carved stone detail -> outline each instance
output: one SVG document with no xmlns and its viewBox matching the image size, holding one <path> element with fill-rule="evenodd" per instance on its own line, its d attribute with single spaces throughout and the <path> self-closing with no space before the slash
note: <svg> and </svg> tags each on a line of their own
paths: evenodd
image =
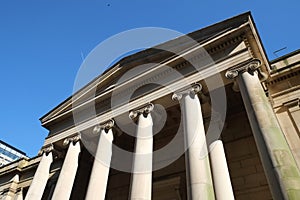
<svg viewBox="0 0 300 200">
<path fill-rule="evenodd" d="M 198 93 L 202 90 L 202 85 L 197 83 L 198 84 L 194 84 L 191 86 L 188 87 L 190 88 L 185 88 L 176 92 L 172 95 L 172 100 L 176 101 L 180 101 L 181 99 L 184 94 L 190 94 L 194 95 Z"/>
<path fill-rule="evenodd" d="M 139 114 L 143 114 L 146 115 L 148 114 L 153 110 L 154 106 L 152 103 L 151 103 L 147 104 L 147 105 L 136 109 L 129 112 L 129 118 L 132 119 L 136 118 Z"/>
<path fill-rule="evenodd" d="M 239 71 L 237 70 L 228 70 L 225 74 L 226 78 L 230 79 L 234 79 L 235 78 L 239 75 Z"/>
<path fill-rule="evenodd" d="M 94 135 L 95 134 L 97 134 L 102 130 L 100 129 L 104 129 L 108 130 L 111 129 L 114 125 L 114 120 L 112 119 L 109 120 L 99 125 L 96 125 L 93 130 Z"/>
<path fill-rule="evenodd" d="M 54 147 L 53 144 L 49 144 L 49 145 L 42 147 L 40 151 L 39 150 L 38 155 L 42 155 L 44 153 L 48 154 L 49 153 L 53 151 L 54 151 Z"/>
<path fill-rule="evenodd" d="M 226 78 L 230 79 L 234 79 L 235 78 L 240 74 L 246 72 L 247 72 L 252 75 L 253 75 L 255 71 L 259 69 L 261 66 L 261 61 L 258 59 L 253 59 L 248 63 L 241 66 L 236 67 L 232 69 L 227 70 L 227 72 L 225 74 Z"/>
<path fill-rule="evenodd" d="M 71 137 L 67 138 L 63 141 L 63 145 L 65 146 L 69 145 L 70 141 L 71 142 L 74 144 L 80 140 L 81 140 L 81 136 L 82 135 L 78 134 L 76 135 L 75 135 Z"/>
</svg>

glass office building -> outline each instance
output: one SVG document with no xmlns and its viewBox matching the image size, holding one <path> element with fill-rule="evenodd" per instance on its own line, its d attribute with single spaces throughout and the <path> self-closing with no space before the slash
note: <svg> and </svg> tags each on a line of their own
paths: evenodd
<svg viewBox="0 0 300 200">
<path fill-rule="evenodd" d="M 27 156 L 26 155 L 24 152 L 23 152 L 8 144 L 0 140 L 0 167 L 14 161 Z"/>
</svg>

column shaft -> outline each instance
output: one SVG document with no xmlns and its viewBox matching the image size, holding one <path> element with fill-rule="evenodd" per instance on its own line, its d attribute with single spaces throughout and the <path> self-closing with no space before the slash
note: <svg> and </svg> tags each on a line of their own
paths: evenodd
<svg viewBox="0 0 300 200">
<path fill-rule="evenodd" d="M 70 198 L 71 193 L 76 174 L 78 166 L 78 162 L 80 150 L 80 143 L 78 140 L 74 145 L 73 142 L 70 142 L 68 150 L 57 182 L 52 198 L 52 200 L 66 200 Z"/>
<path fill-rule="evenodd" d="M 216 199 L 221 200 L 234 200 L 234 196 L 232 187 L 229 173 L 224 149 L 223 144 L 221 140 L 218 140 L 210 144 L 210 158 L 212 171 L 214 187 L 216 196 Z"/>
<path fill-rule="evenodd" d="M 19 181 L 19 175 L 17 174 L 12 178 L 10 187 L 6 195 L 7 196 L 2 199 L 6 200 L 13 200 L 15 199 L 17 194 L 16 194 Z"/>
<path fill-rule="evenodd" d="M 135 200 L 151 200 L 152 192 L 152 165 L 153 143 L 153 130 L 152 132 L 153 124 L 150 112 L 146 117 L 142 114 L 139 115 L 138 125 L 136 137 L 135 152 L 133 167 L 133 171 L 131 189 L 131 194 L 130 199 Z"/>
<path fill-rule="evenodd" d="M 23 196 L 22 191 L 21 189 L 16 195 L 15 199 L 13 200 L 23 200 Z"/>
<path fill-rule="evenodd" d="M 181 108 L 183 115 L 184 132 L 185 138 L 185 143 L 187 150 L 185 158 L 186 158 L 186 165 L 187 187 L 188 199 L 194 200 L 195 199 L 211 200 L 214 199 L 214 194 L 211 175 L 209 160 L 207 149 L 204 126 L 203 121 L 201 109 L 200 102 L 196 94 L 184 94 L 181 100 Z"/>
<path fill-rule="evenodd" d="M 43 194 L 49 177 L 50 167 L 53 160 L 52 152 L 49 152 L 48 155 L 45 151 L 42 155 L 42 157 L 39 164 L 32 181 L 26 196 L 25 199 L 26 200 L 39 200 L 41 199 Z"/>
<path fill-rule="evenodd" d="M 97 149 L 91 174 L 86 197 L 85 199 L 88 200 L 104 200 L 105 198 L 106 191 L 109 172 L 112 153 L 112 148 L 113 134 L 111 129 L 106 133 L 104 129 L 102 129 L 100 133 L 100 136 Z"/>
<path fill-rule="evenodd" d="M 261 159 L 267 178 L 272 194 L 274 199 L 298 199 L 300 195 L 300 174 L 295 161 L 277 120 L 274 112 L 263 90 L 256 72 L 253 76 L 244 71 L 237 79 L 248 117 Z"/>
</svg>

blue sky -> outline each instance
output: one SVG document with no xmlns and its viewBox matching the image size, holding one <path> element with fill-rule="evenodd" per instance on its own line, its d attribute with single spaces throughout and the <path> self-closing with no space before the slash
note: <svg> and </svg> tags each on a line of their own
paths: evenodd
<svg viewBox="0 0 300 200">
<path fill-rule="evenodd" d="M 2 0 L 0 4 L 0 85 L 1 89 L 0 108 L 0 139 L 24 151 L 30 156 L 35 156 L 42 145 L 48 131 L 40 126 L 39 118 L 72 94 L 74 81 L 82 61 L 82 55 L 85 56 L 102 41 L 115 34 L 130 29 L 144 27 L 160 27 L 172 29 L 184 33 L 188 33 L 247 11 L 251 11 L 259 31 L 263 43 L 270 59 L 276 58 L 273 52 L 284 47 L 288 47 L 277 55 L 281 55 L 300 48 L 300 28 L 299 24 L 300 16 L 299 10 L 300 4 L 298 0 L 272 1 L 210 0 L 212 1 L 197 0 L 71 0 Z"/>
</svg>

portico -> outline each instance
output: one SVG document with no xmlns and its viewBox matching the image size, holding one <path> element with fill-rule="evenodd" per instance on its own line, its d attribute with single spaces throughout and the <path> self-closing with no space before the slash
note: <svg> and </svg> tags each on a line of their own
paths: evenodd
<svg viewBox="0 0 300 200">
<path fill-rule="evenodd" d="M 253 199 L 296 199 L 300 194 L 300 173 L 294 155 L 277 119 L 268 96 L 265 82 L 270 74 L 270 68 L 249 12 L 203 30 L 189 34 L 189 39 L 182 37 L 123 59 L 114 65 L 98 78 L 41 118 L 42 125 L 50 131 L 45 141 L 38 158 L 26 163 L 21 168 L 29 178 L 12 179 L 9 196 L 20 195 L 21 188 L 26 200 L 50 199 L 54 200 L 67 199 L 108 199 L 121 200 L 125 199 L 142 200 L 187 199 L 191 200 L 202 199 L 208 200 Z M 162 50 L 170 47 L 170 52 Z"/>
</svg>

